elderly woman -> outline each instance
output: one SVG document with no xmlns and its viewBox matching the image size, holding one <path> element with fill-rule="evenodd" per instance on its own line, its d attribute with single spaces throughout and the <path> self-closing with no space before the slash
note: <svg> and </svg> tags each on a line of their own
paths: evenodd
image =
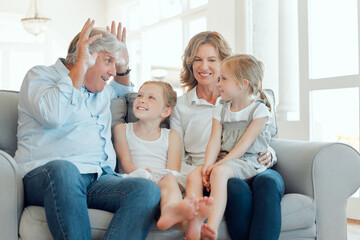
<svg viewBox="0 0 360 240">
<path fill-rule="evenodd" d="M 181 84 L 187 89 L 187 93 L 180 97 L 170 119 L 170 127 L 178 132 L 182 139 L 182 163 L 181 172 L 187 175 L 192 170 L 204 163 L 206 146 L 210 137 L 213 113 L 213 109 L 219 104 L 220 94 L 217 85 L 219 76 L 220 62 L 225 58 L 231 55 L 231 50 L 228 44 L 221 34 L 207 31 L 197 34 L 190 40 L 183 57 L 183 68 L 181 74 Z M 278 239 L 281 227 L 281 199 L 284 193 L 284 184 L 280 175 L 269 167 L 276 163 L 275 155 L 271 154 L 271 150 L 260 154 L 258 161 L 269 169 L 258 175 L 249 183 L 239 179 L 230 179 L 228 183 L 228 201 L 225 216 L 228 229 L 231 239 Z"/>
</svg>

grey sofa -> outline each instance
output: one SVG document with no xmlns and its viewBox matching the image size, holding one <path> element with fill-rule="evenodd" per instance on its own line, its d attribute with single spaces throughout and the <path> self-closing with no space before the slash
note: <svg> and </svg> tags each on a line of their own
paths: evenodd
<svg viewBox="0 0 360 240">
<path fill-rule="evenodd" d="M 304 239 L 337 240 L 346 239 L 346 207 L 347 199 L 360 187 L 360 157 L 358 152 L 347 145 L 339 143 L 309 142 L 273 139 L 271 145 L 275 150 L 278 156 L 278 162 L 274 168 L 282 175 L 285 183 L 286 192 L 282 201 L 282 223 L 280 239 Z M 17 145 L 16 133 L 17 129 L 17 115 L 18 93 L 9 91 L 0 91 L 0 225 L 0 239 L 13 240 L 17 239 L 34 240 L 51 239 L 43 208 L 36 206 L 24 206 L 23 186 L 17 164 L 13 158 Z M 93 239 L 102 239 L 108 224 L 112 217 L 112 213 L 94 209 L 88 209 L 92 228 Z M 113 125 L 119 122 L 132 121 L 133 116 L 127 111 L 134 96 L 130 96 L 130 103 L 123 99 L 117 99 L 112 102 Z M 159 240 L 164 239 L 182 239 L 183 233 L 174 230 L 158 231 L 155 222 L 147 239 Z M 219 229 L 219 239 L 229 239 L 224 220 Z"/>
</svg>

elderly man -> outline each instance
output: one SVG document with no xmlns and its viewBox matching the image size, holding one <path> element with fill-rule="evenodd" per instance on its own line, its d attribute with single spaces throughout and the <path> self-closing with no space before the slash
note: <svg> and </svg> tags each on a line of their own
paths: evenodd
<svg viewBox="0 0 360 240">
<path fill-rule="evenodd" d="M 18 148 L 15 157 L 24 173 L 25 204 L 44 206 L 49 227 L 54 239 L 91 239 L 91 231 L 87 207 L 113 212 L 114 216 L 105 235 L 105 239 L 144 239 L 150 229 L 160 197 L 159 188 L 149 180 L 133 178 L 123 178 L 114 172 L 116 157 L 111 140 L 111 123 L 110 100 L 123 96 L 131 90 L 129 78 L 128 57 L 125 41 L 125 29 L 121 30 L 121 24 L 116 28 L 115 22 L 105 30 L 93 28 L 95 20 L 88 19 L 82 30 L 71 42 L 66 59 L 59 59 L 52 67 L 36 66 L 29 71 L 25 77 L 20 91 L 19 106 Z M 109 85 L 105 83 L 112 77 L 115 79 Z"/>
</svg>

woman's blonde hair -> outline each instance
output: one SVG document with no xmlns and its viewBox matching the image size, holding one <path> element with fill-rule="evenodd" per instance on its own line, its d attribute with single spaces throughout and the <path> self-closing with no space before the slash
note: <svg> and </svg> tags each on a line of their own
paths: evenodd
<svg viewBox="0 0 360 240">
<path fill-rule="evenodd" d="M 221 66 L 230 72 L 236 79 L 241 85 L 244 79 L 248 80 L 249 84 L 249 89 L 250 93 L 255 95 L 260 94 L 260 98 L 264 100 L 266 105 L 271 112 L 271 106 L 269 101 L 262 89 L 262 83 L 264 75 L 264 64 L 252 55 L 244 54 L 235 54 L 235 55 L 228 57 L 221 62 Z"/>
<path fill-rule="evenodd" d="M 162 88 L 163 90 L 163 96 L 165 105 L 173 109 L 175 107 L 177 100 L 177 94 L 169 83 L 160 81 L 147 81 L 143 83 L 139 90 L 145 85 L 150 84 L 156 85 Z"/>
<path fill-rule="evenodd" d="M 88 36 L 91 37 L 95 35 L 102 34 L 102 37 L 96 40 L 92 43 L 89 46 L 89 53 L 91 54 L 94 52 L 98 52 L 102 51 L 114 54 L 124 48 L 124 44 L 121 42 L 112 34 L 105 29 L 99 28 L 93 28 Z M 69 46 L 67 56 L 65 60 L 65 64 L 74 65 L 76 61 L 77 53 L 77 44 L 79 40 L 80 34 L 81 33 L 78 33 L 71 42 Z"/>
<path fill-rule="evenodd" d="M 192 37 L 187 46 L 184 53 L 183 58 L 183 67 L 181 71 L 180 77 L 180 81 L 182 85 L 182 87 L 187 88 L 187 92 L 194 88 L 198 84 L 196 79 L 195 79 L 192 66 L 194 61 L 195 56 L 200 46 L 204 44 L 208 43 L 214 46 L 220 59 L 220 61 L 224 59 L 232 54 L 231 48 L 227 42 L 221 34 L 217 32 L 205 31 L 206 32 L 201 32 Z"/>
</svg>

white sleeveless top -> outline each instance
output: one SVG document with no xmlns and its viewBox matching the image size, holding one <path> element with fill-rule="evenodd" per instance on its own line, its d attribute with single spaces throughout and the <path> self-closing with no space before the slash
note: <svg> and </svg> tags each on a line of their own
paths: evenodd
<svg viewBox="0 0 360 240">
<path fill-rule="evenodd" d="M 161 137 L 154 141 L 149 141 L 143 140 L 136 136 L 133 130 L 133 123 L 126 123 L 126 138 L 128 143 L 129 149 L 133 164 L 138 168 L 144 169 L 149 168 L 154 171 L 158 171 L 161 170 L 166 169 L 167 154 L 169 145 L 169 135 L 170 129 L 161 128 Z"/>
</svg>

